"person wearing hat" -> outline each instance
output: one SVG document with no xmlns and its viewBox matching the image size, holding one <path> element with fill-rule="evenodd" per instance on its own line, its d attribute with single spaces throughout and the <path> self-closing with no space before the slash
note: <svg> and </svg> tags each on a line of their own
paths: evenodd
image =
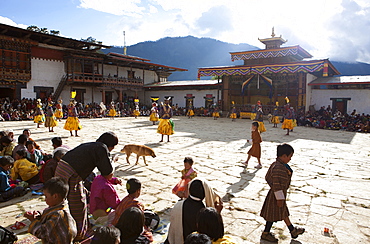
<svg viewBox="0 0 370 244">
<path fill-rule="evenodd" d="M 68 117 L 64 126 L 64 129 L 70 131 L 70 135 L 73 136 L 72 132 L 73 130 L 75 131 L 75 135 L 76 137 L 78 136 L 77 131 L 81 129 L 82 129 L 82 127 L 78 118 L 78 115 L 76 107 L 75 106 L 76 102 L 73 98 L 70 100 L 70 104 L 67 106 L 68 112 Z"/>
<path fill-rule="evenodd" d="M 255 117 L 254 121 L 258 122 L 259 126 L 258 127 L 259 132 L 261 133 L 266 131 L 266 129 L 264 125 L 263 118 L 263 114 L 262 105 L 260 101 L 258 101 L 256 106 L 255 109 L 256 113 L 256 117 Z"/>
<path fill-rule="evenodd" d="M 159 114 L 160 114 L 160 121 L 157 129 L 157 133 L 161 134 L 161 141 L 159 142 L 163 142 L 164 135 L 167 135 L 167 142 L 169 142 L 170 141 L 169 136 L 173 134 L 174 134 L 174 124 L 172 120 L 171 119 L 173 115 L 173 111 L 169 103 L 171 98 L 170 97 L 164 101 L 166 103 L 161 106 Z"/>
<path fill-rule="evenodd" d="M 278 110 L 279 104 L 277 100 L 273 111 L 272 123 L 275 125 L 272 127 L 277 128 L 277 124 L 281 123 L 280 122 L 280 120 L 278 114 Z"/>
<path fill-rule="evenodd" d="M 63 102 L 62 99 L 59 99 L 55 106 L 56 108 L 54 115 L 55 116 L 57 120 L 61 121 L 62 117 L 63 119 L 63 115 L 62 102 Z"/>
<path fill-rule="evenodd" d="M 54 116 L 53 103 L 50 97 L 48 99 L 48 104 L 46 108 L 46 114 L 45 127 L 48 127 L 49 131 L 50 132 L 54 132 L 53 128 L 57 126 L 59 124 Z"/>
<path fill-rule="evenodd" d="M 44 113 L 42 107 L 41 99 L 37 99 L 37 104 L 36 109 L 34 115 L 34 123 L 37 123 L 37 128 L 40 128 L 40 124 L 44 123 L 45 122 L 45 118 Z"/>
<path fill-rule="evenodd" d="M 284 107 L 285 108 L 284 119 L 282 126 L 282 129 L 285 130 L 285 129 L 287 130 L 287 134 L 285 135 L 289 135 L 289 132 L 294 129 L 293 124 L 293 112 L 290 107 L 289 100 L 287 97 L 285 99 L 287 103 Z"/>
<path fill-rule="evenodd" d="M 117 114 L 115 107 L 114 101 L 112 100 L 111 102 L 109 111 L 108 115 L 111 119 L 115 119 L 113 118 L 118 115 Z"/>
<path fill-rule="evenodd" d="M 232 107 L 230 115 L 230 118 L 233 120 L 231 121 L 235 121 L 235 120 L 237 117 L 235 103 L 236 102 L 232 101 Z"/>
<path fill-rule="evenodd" d="M 150 117 L 150 121 L 154 122 L 153 123 L 154 126 L 155 124 L 159 119 L 157 104 L 158 103 L 153 102 L 152 105 Z"/>
<path fill-rule="evenodd" d="M 187 115 L 189 119 L 194 117 L 194 113 L 193 106 L 191 101 L 189 101 L 188 112 L 187 110 Z"/>
</svg>

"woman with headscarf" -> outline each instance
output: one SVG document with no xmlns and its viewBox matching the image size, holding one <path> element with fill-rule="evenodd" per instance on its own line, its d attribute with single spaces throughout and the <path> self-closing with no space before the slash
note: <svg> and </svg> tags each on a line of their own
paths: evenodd
<svg viewBox="0 0 370 244">
<path fill-rule="evenodd" d="M 200 210 L 206 207 L 211 207 L 215 208 L 220 213 L 223 207 L 222 199 L 209 186 L 205 180 L 200 178 L 196 178 L 189 183 L 189 197 L 185 200 L 177 202 L 173 208 L 171 212 L 169 233 L 167 239 L 165 243 L 176 244 L 182 244 L 187 236 L 197 230 L 196 223 L 196 217 L 199 211 Z"/>
</svg>

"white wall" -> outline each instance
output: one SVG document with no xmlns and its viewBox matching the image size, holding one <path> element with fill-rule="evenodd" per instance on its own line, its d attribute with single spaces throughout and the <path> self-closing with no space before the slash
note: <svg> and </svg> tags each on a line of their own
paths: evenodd
<svg viewBox="0 0 370 244">
<path fill-rule="evenodd" d="M 208 94 L 213 94 L 215 104 L 217 101 L 217 89 L 213 89 L 211 90 L 175 90 L 153 91 L 146 91 L 145 94 L 145 104 L 151 104 L 151 100 L 150 97 L 152 96 L 156 96 L 160 97 L 159 102 L 163 102 L 166 95 L 167 96 L 173 96 L 172 104 L 178 104 L 179 107 L 185 107 L 186 102 L 185 98 L 186 94 L 191 94 L 194 96 L 193 105 L 195 107 L 204 107 L 205 105 L 205 101 L 204 97 Z M 220 94 L 219 99 L 221 99 L 221 95 Z"/>
<path fill-rule="evenodd" d="M 306 103 L 305 109 L 306 113 L 309 109 L 309 105 L 311 105 L 312 97 L 312 93 L 311 95 L 312 90 L 312 86 L 307 85 L 318 77 L 311 74 L 307 73 L 306 80 L 306 101 L 305 105 Z"/>
<path fill-rule="evenodd" d="M 30 81 L 27 84 L 27 89 L 21 89 L 21 98 L 25 97 L 26 98 L 36 98 L 36 94 L 34 91 L 34 86 L 54 87 L 54 93 L 61 79 L 65 75 L 64 66 L 64 62 L 62 61 L 48 60 L 36 58 L 31 58 L 31 72 L 32 76 Z"/>
<path fill-rule="evenodd" d="M 157 82 L 158 80 L 157 74 L 153 71 L 138 69 L 133 68 L 132 71 L 136 72 L 135 73 L 134 76 L 136 77 L 140 77 L 142 80 L 144 76 L 144 84 L 147 84 Z M 112 77 L 117 74 L 117 66 L 115 65 L 104 65 L 104 75 L 107 76 L 110 74 Z M 127 78 L 128 74 L 127 70 L 131 70 L 129 67 L 118 67 L 118 77 L 122 77 Z M 99 71 L 101 74 L 101 65 L 99 65 Z"/>
<path fill-rule="evenodd" d="M 332 108 L 332 100 L 329 98 L 352 98 L 347 103 L 347 113 L 349 113 L 356 109 L 357 113 L 361 113 L 370 114 L 370 89 L 342 89 L 344 90 L 338 89 L 312 89 L 310 105 L 315 105 L 315 109 L 318 110 L 322 106 L 327 107 L 329 104 Z"/>
</svg>

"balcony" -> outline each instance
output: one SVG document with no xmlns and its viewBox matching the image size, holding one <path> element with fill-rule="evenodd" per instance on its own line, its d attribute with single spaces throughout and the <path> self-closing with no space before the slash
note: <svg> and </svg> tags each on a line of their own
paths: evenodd
<svg viewBox="0 0 370 244">
<path fill-rule="evenodd" d="M 76 72 L 72 74 L 68 74 L 67 82 L 70 84 L 76 83 L 90 85 L 94 84 L 99 85 L 110 85 L 127 86 L 131 86 L 142 87 L 144 83 L 142 79 L 140 78 L 134 78 L 118 77 L 114 76 L 88 73 L 80 73 Z"/>
</svg>

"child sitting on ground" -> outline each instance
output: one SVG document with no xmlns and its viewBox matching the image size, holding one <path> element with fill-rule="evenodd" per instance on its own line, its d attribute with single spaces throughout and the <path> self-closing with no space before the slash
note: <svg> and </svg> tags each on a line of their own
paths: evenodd
<svg viewBox="0 0 370 244">
<path fill-rule="evenodd" d="M 30 233 L 41 239 L 43 243 L 50 243 L 67 244 L 72 243 L 77 234 L 77 229 L 76 224 L 68 209 L 65 201 L 69 188 L 67 183 L 62 178 L 55 177 L 46 182 L 43 189 L 46 203 L 49 207 L 45 209 L 42 213 L 36 211 L 30 212 L 26 212 L 23 216 L 31 221 L 28 231 Z"/>
<path fill-rule="evenodd" d="M 90 212 L 94 218 L 102 217 L 108 215 L 111 209 L 116 209 L 120 201 L 119 197 L 113 185 L 121 184 L 122 182 L 119 178 L 113 177 L 113 173 L 107 175 L 99 175 L 95 177 L 93 181 L 91 186 L 90 201 Z"/>
<path fill-rule="evenodd" d="M 263 205 L 260 215 L 262 217 L 266 220 L 266 224 L 265 229 L 262 234 L 261 239 L 273 242 L 278 242 L 278 239 L 270 232 L 273 222 L 284 220 L 290 232 L 292 238 L 296 238 L 305 232 L 305 228 L 294 227 L 289 218 L 289 211 L 286 203 L 287 195 L 287 191 L 290 185 L 292 175 L 293 171 L 288 164 L 294 152 L 293 147 L 288 144 L 283 144 L 277 146 L 277 157 L 276 162 L 272 163 L 265 177 L 266 180 L 270 188 Z"/>
<path fill-rule="evenodd" d="M 182 175 L 181 179 L 177 184 L 172 190 L 172 192 L 176 195 L 181 198 L 187 198 L 188 196 L 188 183 L 192 180 L 197 177 L 197 174 L 192 167 L 193 163 L 194 163 L 192 158 L 190 157 L 185 157 L 184 162 L 184 169 L 181 171 Z"/>
<path fill-rule="evenodd" d="M 35 148 L 35 144 L 34 142 L 29 140 L 29 141 L 26 142 L 26 146 L 28 151 L 27 157 L 31 162 L 35 163 L 38 167 L 43 164 L 44 164 L 43 157 L 41 151 Z"/>
<path fill-rule="evenodd" d="M 9 200 L 15 197 L 22 196 L 28 192 L 23 187 L 14 185 L 15 184 L 9 184 L 9 172 L 10 168 L 12 168 L 14 164 L 14 161 L 12 157 L 8 156 L 5 156 L 0 158 L 0 202 L 8 201 Z"/>
<path fill-rule="evenodd" d="M 40 180 L 41 182 L 45 182 L 55 176 L 55 171 L 59 161 L 69 150 L 65 148 L 61 147 L 55 149 L 53 154 L 53 158 L 47 161 L 42 167 L 40 171 Z"/>
<path fill-rule="evenodd" d="M 244 164 L 247 168 L 248 164 L 249 160 L 250 160 L 251 156 L 256 157 L 258 161 L 258 165 L 254 167 L 258 169 L 262 168 L 262 165 L 260 161 L 261 153 L 261 148 L 260 144 L 262 141 L 259 130 L 258 131 L 259 123 L 257 122 L 253 122 L 252 125 L 251 132 L 252 136 L 251 143 L 252 141 L 252 146 L 248 152 L 248 157 Z M 248 140 L 249 142 L 251 141 L 249 140 Z"/>
<path fill-rule="evenodd" d="M 123 198 L 116 209 L 115 214 L 114 220 L 112 222 L 113 225 L 116 225 L 120 217 L 124 211 L 128 208 L 133 207 L 137 207 L 143 211 L 144 213 L 144 205 L 136 199 L 140 196 L 141 192 L 141 183 L 138 179 L 134 178 L 132 178 L 127 181 L 126 186 L 128 194 L 125 198 Z"/>
<path fill-rule="evenodd" d="M 35 184 L 40 182 L 39 171 L 37 166 L 26 158 L 27 152 L 24 150 L 20 150 L 16 151 L 16 156 L 15 158 L 16 160 L 10 174 L 11 178 L 14 182 L 19 176 L 23 182 L 24 181 L 25 181 L 30 184 Z"/>
</svg>

